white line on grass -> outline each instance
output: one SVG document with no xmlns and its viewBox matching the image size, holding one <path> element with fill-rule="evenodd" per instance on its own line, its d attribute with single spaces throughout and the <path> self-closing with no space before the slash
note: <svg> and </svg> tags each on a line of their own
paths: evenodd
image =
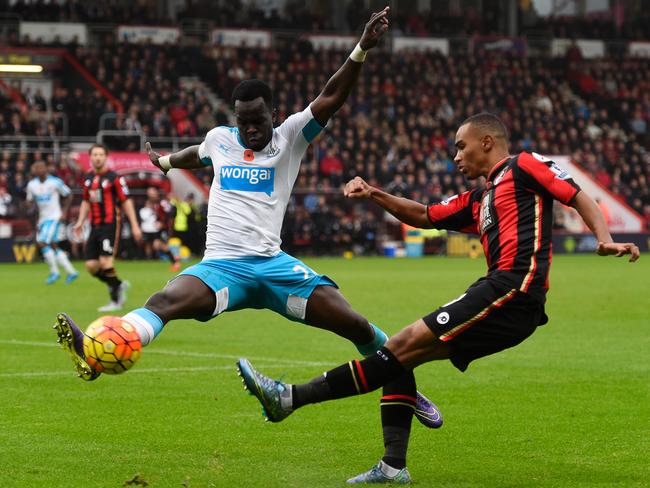
<svg viewBox="0 0 650 488">
<path fill-rule="evenodd" d="M 236 360 L 243 356 L 231 355 L 215 353 L 204 353 L 188 351 L 179 351 L 154 348 L 147 348 L 146 354 L 156 354 L 181 357 L 191 357 Z M 306 361 L 281 358 L 259 357 L 248 357 L 248 359 L 255 361 L 267 361 L 280 365 L 309 366 L 332 366 L 333 362 L 311 361 Z M 58 343 L 50 342 L 25 341 L 12 339 L 10 340 L 0 340 L 0 344 L 17 345 L 40 347 L 57 347 Z"/>
<path fill-rule="evenodd" d="M 204 367 L 172 368 L 150 368 L 134 369 L 129 371 L 129 375 L 136 373 L 165 373 L 193 373 L 213 371 L 224 370 L 234 370 L 233 366 L 226 366 Z M 0 377 L 72 377 L 75 375 L 69 371 L 44 371 L 42 372 L 14 372 L 0 373 Z M 282 367 L 300 367 L 303 365 L 282 365 Z M 269 368 L 278 365 L 266 365 L 259 367 L 263 368 Z"/>
</svg>

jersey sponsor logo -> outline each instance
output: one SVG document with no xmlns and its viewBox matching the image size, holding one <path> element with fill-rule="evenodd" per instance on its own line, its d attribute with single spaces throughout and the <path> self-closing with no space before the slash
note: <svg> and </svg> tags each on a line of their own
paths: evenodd
<svg viewBox="0 0 650 488">
<path fill-rule="evenodd" d="M 275 168 L 243 167 L 238 166 L 222 166 L 220 172 L 221 190 L 256 192 L 266 193 L 270 197 L 274 190 L 274 174 Z"/>
<path fill-rule="evenodd" d="M 102 200 L 102 191 L 98 189 L 93 189 L 89 190 L 89 201 L 92 203 L 100 203 Z"/>
<path fill-rule="evenodd" d="M 490 228 L 494 225 L 495 221 L 492 208 L 492 204 L 491 206 L 494 191 L 489 189 L 484 195 L 481 203 L 479 215 L 480 231 L 482 235 Z"/>
<path fill-rule="evenodd" d="M 441 312 L 437 317 L 436 319 L 439 324 L 444 325 L 448 323 L 450 318 L 449 313 L 447 312 Z"/>
<path fill-rule="evenodd" d="M 35 198 L 38 203 L 47 203 L 51 201 L 52 195 L 48 194 L 39 194 L 41 195 L 36 195 L 36 197 Z"/>
</svg>

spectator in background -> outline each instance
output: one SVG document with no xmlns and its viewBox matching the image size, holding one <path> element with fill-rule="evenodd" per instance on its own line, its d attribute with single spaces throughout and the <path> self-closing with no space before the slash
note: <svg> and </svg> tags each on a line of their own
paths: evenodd
<svg viewBox="0 0 650 488">
<path fill-rule="evenodd" d="M 5 186 L 0 185 L 0 218 L 7 218 L 11 217 L 13 213 L 11 208 L 12 198 L 11 194 L 10 194 Z"/>
</svg>

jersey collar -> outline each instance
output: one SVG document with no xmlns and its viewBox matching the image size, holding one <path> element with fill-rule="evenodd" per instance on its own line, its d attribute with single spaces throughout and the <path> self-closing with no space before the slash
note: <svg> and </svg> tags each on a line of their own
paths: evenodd
<svg viewBox="0 0 650 488">
<path fill-rule="evenodd" d="M 487 177 L 487 181 L 492 181 L 495 175 L 507 164 L 510 159 L 510 156 L 507 156 L 507 157 L 498 162 L 492 169 L 489 173 Z"/>
</svg>

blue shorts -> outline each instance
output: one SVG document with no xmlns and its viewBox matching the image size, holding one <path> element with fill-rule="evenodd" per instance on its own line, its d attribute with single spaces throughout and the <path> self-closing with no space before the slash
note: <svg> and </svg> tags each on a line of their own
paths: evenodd
<svg viewBox="0 0 650 488">
<path fill-rule="evenodd" d="M 278 255 L 271 257 L 246 257 L 230 259 L 208 259 L 186 269 L 177 276 L 188 275 L 197 277 L 214 291 L 216 298 L 216 307 L 211 317 L 197 317 L 197 320 L 206 321 L 224 312 L 249 308 L 254 309 L 270 309 L 292 320 L 304 323 L 306 311 L 307 300 L 317 286 L 322 285 L 338 287 L 335 282 L 326 276 L 318 274 L 301 261 L 281 251 Z"/>
<path fill-rule="evenodd" d="M 45 220 L 38 226 L 37 239 L 36 239 L 38 243 L 51 244 L 60 241 L 59 234 L 59 230 L 61 226 L 60 221 L 56 220 Z"/>
</svg>

